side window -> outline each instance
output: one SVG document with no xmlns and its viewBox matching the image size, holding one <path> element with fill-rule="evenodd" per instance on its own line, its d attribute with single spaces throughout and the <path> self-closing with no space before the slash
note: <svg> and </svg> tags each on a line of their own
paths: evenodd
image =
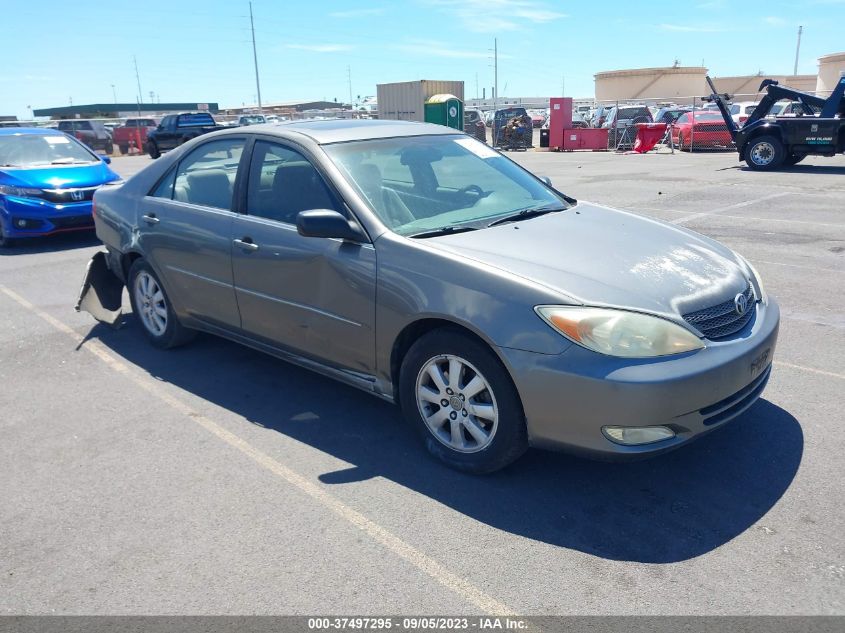
<svg viewBox="0 0 845 633">
<path fill-rule="evenodd" d="M 173 116 L 165 116 L 161 121 L 161 126 L 166 129 L 170 124 L 172 120 Z"/>
<path fill-rule="evenodd" d="M 679 124 L 685 124 L 689 123 L 690 119 L 690 115 L 685 113 L 679 117 L 678 118 L 676 122 Z"/>
<path fill-rule="evenodd" d="M 168 173 L 148 195 L 159 198 L 169 199 L 173 199 L 173 194 L 176 172 L 176 168 L 171 168 Z"/>
<path fill-rule="evenodd" d="M 283 146 L 263 141 L 257 141 L 254 146 L 247 189 L 247 210 L 248 214 L 295 225 L 297 214 L 302 211 L 316 209 L 333 209 L 344 213 L 342 206 L 337 203 L 321 176 L 313 166 L 303 155 L 296 151 Z"/>
<path fill-rule="evenodd" d="M 242 138 L 214 140 L 203 144 L 196 148 L 181 160 L 176 170 L 173 191 L 173 199 L 179 201 L 227 210 L 231 210 L 235 179 L 245 142 Z"/>
</svg>

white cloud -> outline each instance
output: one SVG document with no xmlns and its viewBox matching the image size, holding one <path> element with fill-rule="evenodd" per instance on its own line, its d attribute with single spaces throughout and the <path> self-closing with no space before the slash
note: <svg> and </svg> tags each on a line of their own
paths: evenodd
<svg viewBox="0 0 845 633">
<path fill-rule="evenodd" d="M 355 9 L 340 11 L 330 12 L 329 16 L 333 18 L 338 18 L 342 19 L 364 17 L 384 14 L 384 8 L 362 8 L 360 9 Z"/>
<path fill-rule="evenodd" d="M 492 53 L 488 50 L 476 51 L 455 48 L 448 43 L 435 40 L 416 39 L 412 39 L 403 44 L 397 45 L 394 48 L 401 51 L 417 55 L 461 59 L 486 59 L 492 57 Z M 498 54 L 499 59 L 508 59 L 512 57 L 508 55 Z"/>
<path fill-rule="evenodd" d="M 770 26 L 777 26 L 775 27 L 785 26 L 788 22 L 784 19 L 779 17 L 773 16 L 768 16 L 763 18 L 763 22 Z"/>
<path fill-rule="evenodd" d="M 533 0 L 424 0 L 426 4 L 437 7 L 444 13 L 455 16 L 462 22 L 464 27 L 471 31 L 489 33 L 518 30 L 530 23 L 537 24 L 546 23 L 567 17 L 567 14 L 552 10 L 547 3 Z"/>
<path fill-rule="evenodd" d="M 286 44 L 285 48 L 309 51 L 314 52 L 325 53 L 338 52 L 352 50 L 352 46 L 340 44 Z"/>
<path fill-rule="evenodd" d="M 659 25 L 660 29 L 665 31 L 680 32 L 697 32 L 706 33 L 721 32 L 725 30 L 725 29 L 717 27 L 703 25 L 701 26 L 686 25 L 670 24 L 664 23 Z"/>
</svg>

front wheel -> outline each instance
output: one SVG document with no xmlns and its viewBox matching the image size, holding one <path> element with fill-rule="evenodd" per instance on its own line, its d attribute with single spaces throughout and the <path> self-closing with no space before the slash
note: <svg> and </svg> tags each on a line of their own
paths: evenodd
<svg viewBox="0 0 845 633">
<path fill-rule="evenodd" d="M 439 460 L 452 468 L 478 474 L 499 470 L 519 458 L 528 448 L 527 431 L 521 402 L 509 375 L 498 359 L 486 345 L 462 333 L 449 329 L 440 329 L 426 334 L 413 344 L 403 360 L 400 372 L 399 390 L 400 402 L 405 417 L 422 436 L 428 451 Z"/>
<path fill-rule="evenodd" d="M 0 249 L 11 248 L 15 243 L 13 238 L 9 238 L 6 234 L 3 228 L 2 222 L 0 222 Z"/>
<path fill-rule="evenodd" d="M 680 151 L 688 151 L 689 149 L 690 148 L 685 148 L 684 144 L 685 140 L 683 134 L 679 133 L 677 146 Z"/>
<path fill-rule="evenodd" d="M 785 154 L 783 146 L 780 140 L 773 136 L 765 135 L 753 139 L 748 145 L 745 150 L 745 160 L 748 166 L 753 170 L 768 171 L 777 169 L 784 162 Z"/>
<path fill-rule="evenodd" d="M 149 156 L 153 159 L 157 159 L 162 155 L 155 141 L 150 139 L 147 144 L 148 152 Z"/>
<path fill-rule="evenodd" d="M 195 336 L 195 332 L 181 325 L 174 312 L 170 301 L 160 281 L 150 265 L 144 259 L 138 259 L 132 265 L 129 271 L 129 293 L 133 312 L 140 322 L 146 336 L 153 346 L 163 349 L 175 347 L 188 342 Z"/>
</svg>

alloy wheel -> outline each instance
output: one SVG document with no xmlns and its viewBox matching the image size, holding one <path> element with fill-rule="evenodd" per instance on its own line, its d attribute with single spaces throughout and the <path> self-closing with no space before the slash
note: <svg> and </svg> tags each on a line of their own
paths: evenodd
<svg viewBox="0 0 845 633">
<path fill-rule="evenodd" d="M 488 381 L 472 364 L 459 356 L 444 354 L 432 358 L 422 365 L 416 380 L 416 400 L 421 416 L 432 435 L 449 448 L 462 453 L 471 453 L 483 450 L 493 441 L 498 425 L 498 408 L 494 394 Z"/>
<path fill-rule="evenodd" d="M 164 294 L 156 279 L 147 272 L 142 270 L 136 277 L 134 285 L 135 303 L 139 311 L 139 315 L 144 326 L 153 336 L 162 336 L 166 331 L 168 319 L 168 311 Z"/>
</svg>

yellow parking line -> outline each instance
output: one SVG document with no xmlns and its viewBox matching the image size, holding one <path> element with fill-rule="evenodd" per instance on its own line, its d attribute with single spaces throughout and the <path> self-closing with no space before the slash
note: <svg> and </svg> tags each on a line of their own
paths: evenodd
<svg viewBox="0 0 845 633">
<path fill-rule="evenodd" d="M 347 505 L 302 475 L 257 449 L 241 438 L 162 390 L 155 380 L 135 373 L 125 364 L 113 356 L 106 346 L 96 340 L 87 340 L 66 324 L 45 312 L 6 286 L 0 284 L 0 291 L 17 303 L 71 338 L 99 359 L 134 383 L 248 457 L 261 466 L 289 483 L 368 535 L 383 546 L 461 597 L 484 613 L 503 616 L 514 616 L 515 611 L 487 594 L 464 578 L 450 571 L 434 559 L 407 543 L 391 532 Z"/>
</svg>

